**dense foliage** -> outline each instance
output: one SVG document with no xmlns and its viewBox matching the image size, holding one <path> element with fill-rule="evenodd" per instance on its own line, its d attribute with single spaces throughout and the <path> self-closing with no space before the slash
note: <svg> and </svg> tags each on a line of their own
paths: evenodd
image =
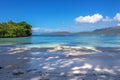
<svg viewBox="0 0 120 80">
<path fill-rule="evenodd" d="M 12 21 L 8 21 L 10 22 L 4 22 L 0 23 L 0 37 L 20 37 L 27 36 L 31 36 L 32 32 L 31 27 L 32 29 L 32 26 L 25 22 L 22 22 L 16 23 Z"/>
</svg>

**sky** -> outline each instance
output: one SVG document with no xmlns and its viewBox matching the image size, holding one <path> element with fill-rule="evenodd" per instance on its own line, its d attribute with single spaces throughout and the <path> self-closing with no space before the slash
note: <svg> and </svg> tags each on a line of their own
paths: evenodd
<svg viewBox="0 0 120 80">
<path fill-rule="evenodd" d="M 77 32 L 90 31 L 97 29 L 115 26 L 120 25 L 120 9 L 119 4 L 120 6 L 120 0 L 0 0 L 0 22 L 8 22 L 6 21 L 12 20 L 16 22 L 25 21 L 33 26 L 32 28 L 34 33 L 50 32 L 61 31 Z"/>
</svg>

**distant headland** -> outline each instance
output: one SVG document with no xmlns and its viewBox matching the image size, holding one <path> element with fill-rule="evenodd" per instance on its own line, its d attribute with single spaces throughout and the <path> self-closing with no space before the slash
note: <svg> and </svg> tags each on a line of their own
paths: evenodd
<svg viewBox="0 0 120 80">
<path fill-rule="evenodd" d="M 74 35 L 87 34 L 103 34 L 107 35 L 111 34 L 115 35 L 120 34 L 120 26 L 113 26 L 115 27 L 111 27 L 99 29 L 94 30 L 90 32 L 77 32 L 73 33 L 69 32 L 61 31 L 56 32 L 44 33 L 44 35 Z"/>
<path fill-rule="evenodd" d="M 31 36 L 32 34 L 32 28 L 31 30 L 32 26 L 31 25 L 23 21 L 18 23 L 11 21 L 7 21 L 9 22 L 1 22 L 0 25 L 0 38 L 4 38 L 15 37 L 20 37 Z"/>
</svg>

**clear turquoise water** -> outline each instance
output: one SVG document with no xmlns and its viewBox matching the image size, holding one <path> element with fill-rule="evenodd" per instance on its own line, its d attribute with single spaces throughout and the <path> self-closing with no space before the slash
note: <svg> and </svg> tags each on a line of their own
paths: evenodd
<svg viewBox="0 0 120 80">
<path fill-rule="evenodd" d="M 89 35 L 44 35 L 34 36 L 28 37 L 12 38 L 0 38 L 0 46 L 20 46 L 35 47 L 47 47 L 47 46 L 49 47 L 58 45 L 73 46 L 86 46 L 101 47 L 115 47 L 120 48 L 120 35 L 91 35 L 87 34 Z"/>
</svg>

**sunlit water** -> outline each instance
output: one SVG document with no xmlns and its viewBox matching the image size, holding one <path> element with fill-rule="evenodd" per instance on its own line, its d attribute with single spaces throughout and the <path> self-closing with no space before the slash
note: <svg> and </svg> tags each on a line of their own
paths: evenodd
<svg viewBox="0 0 120 80">
<path fill-rule="evenodd" d="M 0 38 L 0 46 L 20 46 L 35 47 L 51 47 L 59 45 L 70 46 L 86 46 L 101 47 L 109 47 L 113 48 L 114 47 L 118 47 L 119 49 L 120 45 L 120 35 L 91 35 L 87 34 L 89 35 L 43 35 L 35 36 L 27 37 L 11 38 Z"/>
</svg>

